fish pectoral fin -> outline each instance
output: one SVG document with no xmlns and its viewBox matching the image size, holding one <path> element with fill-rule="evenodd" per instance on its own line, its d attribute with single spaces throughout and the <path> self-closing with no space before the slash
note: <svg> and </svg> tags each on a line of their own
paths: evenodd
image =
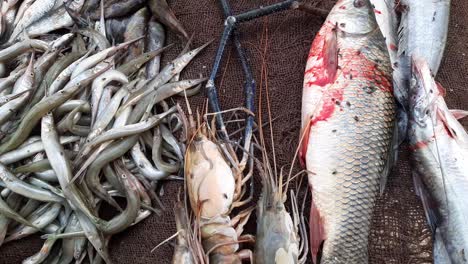
<svg viewBox="0 0 468 264">
<path fill-rule="evenodd" d="M 415 192 L 420 198 L 425 212 L 428 223 L 431 229 L 433 234 L 436 234 L 436 229 L 440 222 L 440 217 L 436 210 L 437 208 L 437 204 L 435 200 L 431 197 L 419 174 L 413 171 L 413 180 Z"/>
<path fill-rule="evenodd" d="M 439 82 L 435 81 L 437 89 L 438 89 L 439 94 L 443 97 L 445 97 L 447 93 L 446 90 Z"/>
<path fill-rule="evenodd" d="M 324 226 L 324 222 L 322 216 L 321 216 L 319 211 L 313 200 L 312 201 L 311 205 L 310 218 L 310 238 L 312 258 L 313 263 L 317 264 L 317 258 L 322 242 L 325 241 L 326 237 Z"/>
<path fill-rule="evenodd" d="M 458 120 L 464 118 L 468 116 L 468 111 L 466 110 L 454 109 L 450 109 L 452 110 L 449 110 L 452 115 Z"/>
<path fill-rule="evenodd" d="M 306 81 L 306 86 L 310 86 L 314 85 L 324 87 L 331 84 L 335 81 L 338 69 L 338 56 L 339 52 L 337 36 L 337 25 L 332 27 L 327 27 L 319 32 L 320 36 L 319 41 L 321 42 L 313 44 L 315 48 L 310 51 L 305 74 L 312 76 Z"/>
<path fill-rule="evenodd" d="M 302 129 L 301 128 L 300 138 L 299 157 L 300 163 L 302 167 L 302 168 L 306 168 L 306 157 L 309 140 L 310 134 L 311 123 L 311 119 L 310 116 Z"/>
<path fill-rule="evenodd" d="M 450 116 L 451 112 L 448 111 L 444 109 L 438 108 L 437 111 L 437 115 L 443 124 L 446 131 L 449 135 L 449 136 L 458 141 L 463 140 L 463 136 L 462 136 L 465 132 L 464 127 L 458 122 L 456 116 L 455 118 L 455 115 Z"/>
<path fill-rule="evenodd" d="M 337 30 L 337 26 L 336 26 L 332 29 L 325 35 L 323 51 L 323 64 L 325 67 L 327 71 L 327 75 L 330 80 L 335 80 L 336 72 L 337 74 L 338 64 L 338 51 Z"/>
</svg>

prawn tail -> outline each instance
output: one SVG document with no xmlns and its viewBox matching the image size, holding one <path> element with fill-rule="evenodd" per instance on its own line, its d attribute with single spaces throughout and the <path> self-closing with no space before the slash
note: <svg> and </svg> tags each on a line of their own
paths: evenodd
<svg viewBox="0 0 468 264">
<path fill-rule="evenodd" d="M 236 230 L 231 224 L 231 219 L 227 216 L 219 216 L 206 220 L 201 220 L 200 225 L 201 235 L 203 247 L 207 256 L 209 257 L 209 263 L 242 263 L 243 256 L 238 252 L 240 247 Z"/>
</svg>

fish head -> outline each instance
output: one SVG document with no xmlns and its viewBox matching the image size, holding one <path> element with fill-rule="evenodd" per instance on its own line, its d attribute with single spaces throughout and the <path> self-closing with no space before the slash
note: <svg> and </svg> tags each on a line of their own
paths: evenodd
<svg viewBox="0 0 468 264">
<path fill-rule="evenodd" d="M 422 58 L 412 56 L 411 77 L 409 88 L 409 115 L 410 133 L 417 133 L 416 137 L 420 140 L 427 140 L 434 137 L 435 130 L 434 128 L 436 124 L 440 123 L 440 110 L 446 108 L 442 95 L 444 94 L 439 88 L 433 77 L 427 61 Z"/>
<path fill-rule="evenodd" d="M 449 110 L 444 99 L 445 90 L 440 84 L 435 81 L 430 69 L 429 64 L 424 59 L 412 57 L 412 75 L 409 88 L 409 120 L 408 133 L 410 145 L 419 146 L 426 146 L 428 142 L 433 142 L 436 138 L 443 137 L 448 139 L 455 144 L 464 148 L 468 148 L 468 135 L 465 129 L 458 119 L 466 116 L 466 111 L 458 110 Z"/>
<path fill-rule="evenodd" d="M 71 0 L 70 2 L 69 0 L 67 4 L 69 9 L 74 11 L 79 12 L 82 7 L 83 6 L 85 1 L 83 0 Z"/>
<path fill-rule="evenodd" d="M 410 96 L 409 101 L 411 120 L 423 127 L 427 126 L 429 121 L 435 121 L 436 115 L 435 116 L 436 108 L 436 102 L 440 94 L 430 70 L 428 64 L 424 59 L 416 57 L 412 57 L 412 74 L 410 82 L 409 91 Z"/>
<path fill-rule="evenodd" d="M 377 28 L 377 24 L 375 18 L 373 8 L 369 0 L 339 0 L 330 13 L 329 18 L 329 23 L 336 25 L 338 31 L 346 34 L 359 35 L 367 34 L 371 32 Z"/>
</svg>

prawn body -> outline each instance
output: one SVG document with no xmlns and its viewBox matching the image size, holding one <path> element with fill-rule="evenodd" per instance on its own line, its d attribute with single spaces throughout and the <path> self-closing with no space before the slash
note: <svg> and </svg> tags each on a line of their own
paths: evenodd
<svg viewBox="0 0 468 264">
<path fill-rule="evenodd" d="M 229 214 L 233 207 L 233 202 L 237 199 L 235 190 L 236 188 L 235 169 L 231 168 L 223 154 L 221 149 L 214 139 L 210 139 L 204 132 L 198 132 L 188 145 L 185 157 L 185 177 L 187 184 L 188 194 L 192 210 L 199 222 L 200 235 L 205 252 L 209 257 L 210 263 L 241 263 L 241 256 L 237 251 L 239 250 L 238 233 Z"/>
<path fill-rule="evenodd" d="M 186 157 L 186 173 L 190 200 L 192 208 L 200 207 L 200 218 L 212 218 L 221 215 L 226 215 L 229 211 L 233 201 L 235 185 L 234 176 L 232 170 L 225 160 L 216 144 L 205 136 L 201 134 L 189 145 Z"/>
<path fill-rule="evenodd" d="M 255 257 L 256 263 L 269 263 L 286 264 L 298 263 L 299 253 L 299 240 L 297 225 L 294 224 L 290 214 L 286 210 L 283 201 L 273 198 L 273 202 L 271 205 L 267 197 L 262 196 L 257 207 L 257 229 L 255 253 Z"/>
</svg>

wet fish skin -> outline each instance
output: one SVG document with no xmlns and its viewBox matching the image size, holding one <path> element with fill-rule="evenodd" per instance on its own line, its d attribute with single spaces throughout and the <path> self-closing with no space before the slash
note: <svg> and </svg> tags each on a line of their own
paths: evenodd
<svg viewBox="0 0 468 264">
<path fill-rule="evenodd" d="M 19 20 L 14 29 L 10 37 L 8 42 L 10 43 L 14 42 L 21 32 L 27 28 L 31 24 L 45 16 L 51 11 L 55 8 L 63 4 L 64 0 L 36 0 L 24 13 L 23 17 Z"/>
<path fill-rule="evenodd" d="M 410 115 L 408 137 L 415 170 L 415 189 L 421 197 L 430 224 L 433 228 L 434 240 L 434 259 L 436 264 L 449 263 L 468 263 L 465 253 L 468 248 L 468 227 L 465 222 L 468 215 L 468 208 L 465 202 L 465 198 L 468 192 L 468 134 L 452 113 L 447 107 L 438 84 L 434 80 L 430 70 L 430 65 L 421 57 L 415 57 L 412 61 L 412 79 L 410 89 Z M 467 115 L 468 111 L 456 111 Z"/>
<path fill-rule="evenodd" d="M 146 0 L 120 0 L 118 1 L 106 1 L 104 9 L 104 15 L 106 19 L 109 18 L 123 17 L 134 12 L 139 9 L 145 4 Z M 89 15 L 90 19 L 99 20 L 101 15 L 99 8 L 92 10 L 88 11 L 92 11 Z"/>
<path fill-rule="evenodd" d="M 411 69 L 409 68 L 411 56 L 417 56 L 426 60 L 432 73 L 436 76 L 443 56 L 447 38 L 450 7 L 450 0 L 427 1 L 413 0 L 403 0 L 399 3 L 406 8 L 402 13 L 399 31 L 399 49 L 398 54 L 400 57 L 405 53 L 402 64 L 407 67 L 408 80 L 411 76 Z"/>
<path fill-rule="evenodd" d="M 149 19 L 149 10 L 145 7 L 136 12 L 130 19 L 127 25 L 124 35 L 124 41 L 130 41 L 142 37 L 144 37 L 147 29 L 146 26 Z M 146 40 L 142 39 L 129 47 L 129 51 L 127 56 L 124 61 L 127 62 L 136 57 L 140 55 L 144 52 L 144 47 L 145 41 Z"/>
<path fill-rule="evenodd" d="M 307 169 L 313 198 L 310 219 L 312 254 L 315 262 L 322 240 L 323 244 L 321 264 L 334 263 L 368 263 L 368 238 L 371 217 L 379 191 L 388 171 L 390 151 L 393 139 L 395 107 L 392 89 L 392 68 L 385 41 L 375 20 L 374 12 L 368 0 L 341 0 L 335 5 L 313 43 L 310 51 L 305 73 L 302 108 L 302 124 L 304 137 L 301 148 L 301 158 Z"/>
<path fill-rule="evenodd" d="M 442 58 L 447 38 L 450 4 L 450 0 L 432 1 L 408 0 L 397 1 L 389 0 L 370 0 L 375 7 L 376 18 L 385 37 L 394 70 L 393 76 L 394 90 L 394 94 L 398 103 L 397 116 L 398 124 L 399 144 L 403 142 L 406 138 L 408 122 L 408 96 L 409 84 L 411 77 L 411 56 L 419 56 L 425 58 L 429 63 L 431 71 L 436 75 Z M 397 16 L 400 15 L 401 19 Z"/>
<path fill-rule="evenodd" d="M 148 30 L 147 41 L 146 45 L 147 51 L 151 51 L 159 49 L 163 47 L 165 42 L 165 31 L 162 25 L 156 21 L 156 20 L 153 16 L 148 23 Z M 150 79 L 155 77 L 159 73 L 160 67 L 160 62 L 161 58 L 160 56 L 156 56 L 146 64 L 146 76 Z"/>
<path fill-rule="evenodd" d="M 125 31 L 130 20 L 130 17 L 125 17 L 123 18 L 117 18 L 107 19 L 105 23 L 106 25 L 106 31 L 108 35 L 108 37 L 112 37 L 116 42 L 123 42 L 124 36 Z"/>
<path fill-rule="evenodd" d="M 398 30 L 398 40 L 397 65 L 400 70 L 398 76 L 400 80 L 398 85 L 401 92 L 400 101 L 404 108 L 408 109 L 408 92 L 410 84 L 411 74 L 411 57 L 416 56 L 425 59 L 428 63 L 432 73 L 436 76 L 444 53 L 447 38 L 450 6 L 450 0 L 431 1 L 403 0 L 399 3 L 404 9 L 401 13 L 401 18 Z"/>
<path fill-rule="evenodd" d="M 65 7 L 66 6 L 62 6 L 57 9 L 53 10 L 51 13 L 30 25 L 25 29 L 29 37 L 34 37 L 39 36 L 58 29 L 69 27 L 73 25 L 73 20 L 67 11 Z M 85 1 L 83 0 L 75 0 L 67 7 L 71 10 L 75 12 L 79 12 L 83 5 Z"/>
<path fill-rule="evenodd" d="M 398 56 L 398 48 L 399 44 L 398 37 L 399 18 L 397 12 L 396 2 L 392 0 L 370 0 L 370 1 L 374 8 L 375 17 L 381 31 L 385 39 L 393 69 L 393 91 L 397 104 L 398 146 L 405 140 L 406 136 L 408 120 L 408 102 L 408 83 L 406 71 L 407 71 L 407 67 L 402 67 L 402 55 Z M 398 148 L 395 148 L 395 160 L 398 154 Z"/>
<path fill-rule="evenodd" d="M 171 30 L 177 33 L 183 37 L 187 40 L 189 37 L 182 25 L 178 20 L 173 12 L 168 5 L 166 0 L 149 0 L 149 6 L 153 14 L 159 21 L 165 25 Z"/>
</svg>

